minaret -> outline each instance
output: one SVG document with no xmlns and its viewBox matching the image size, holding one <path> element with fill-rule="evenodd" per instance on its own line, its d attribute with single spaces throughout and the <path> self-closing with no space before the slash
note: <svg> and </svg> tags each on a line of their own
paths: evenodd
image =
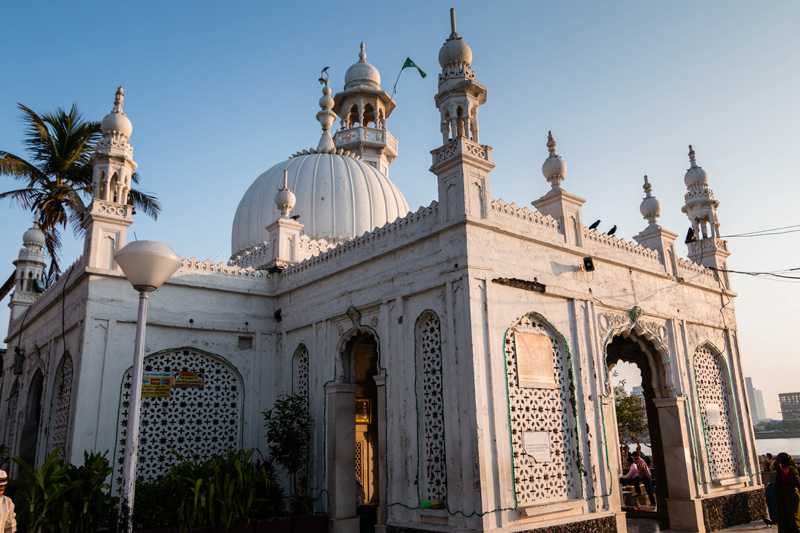
<svg viewBox="0 0 800 533">
<path fill-rule="evenodd" d="M 479 144 L 478 107 L 486 102 L 487 89 L 475 81 L 475 74 L 471 67 L 472 55 L 470 47 L 456 32 L 455 10 L 451 8 L 451 33 L 439 52 L 439 62 L 442 68 L 439 78 L 435 103 L 440 112 L 440 120 L 443 146 L 432 151 L 432 165 L 430 169 L 438 177 L 439 201 L 445 220 L 450 221 L 465 217 L 486 218 L 489 198 L 489 173 L 494 167 L 491 158 L 491 146 Z"/>
<path fill-rule="evenodd" d="M 652 194 L 652 186 L 645 174 L 643 187 L 645 195 L 640 205 L 640 211 L 644 219 L 648 221 L 648 226 L 633 238 L 642 246 L 659 252 L 661 262 L 664 266 L 666 272 L 673 276 L 677 276 L 677 267 L 676 256 L 674 247 L 677 234 L 668 231 L 655 222 L 660 217 L 661 209 L 661 203 Z"/>
<path fill-rule="evenodd" d="M 123 88 L 119 87 L 116 92 L 113 110 L 101 122 L 102 137 L 99 141 L 90 162 L 93 167 L 93 196 L 88 215 L 82 224 L 86 231 L 84 254 L 87 267 L 106 270 L 117 269 L 113 254 L 125 245 L 127 228 L 132 224 L 133 206 L 128 203 L 133 173 L 137 166 L 132 157 L 132 146 L 128 143 L 132 130 L 132 124 L 122 110 L 124 95 Z"/>
<path fill-rule="evenodd" d="M 396 104 L 389 95 L 381 89 L 379 72 L 375 67 L 366 61 L 365 43 L 360 44 L 359 60 L 348 69 L 345 75 L 344 90 L 335 94 L 333 110 L 341 120 L 341 128 L 334 137 L 336 147 L 355 154 L 388 177 L 389 166 L 397 156 L 397 141 L 387 130 L 386 123 Z M 327 79 L 327 73 L 323 72 L 323 79 Z"/>
<path fill-rule="evenodd" d="M 714 198 L 713 192 L 708 186 L 708 174 L 696 162 L 694 150 L 690 144 L 689 149 L 690 168 L 685 175 L 684 180 L 687 190 L 685 197 L 685 204 L 682 209 L 689 219 L 696 241 L 688 243 L 690 260 L 708 267 L 722 271 L 719 277 L 727 289 L 730 287 L 728 276 L 726 271 L 727 267 L 726 261 L 730 254 L 728 250 L 727 242 L 719 237 L 719 224 L 716 210 L 720 202 Z"/>
<path fill-rule="evenodd" d="M 547 145 L 549 154 L 542 166 L 542 172 L 552 189 L 546 194 L 531 203 L 542 214 L 551 216 L 558 222 L 559 230 L 564 236 L 565 243 L 583 247 L 583 226 L 581 209 L 586 200 L 562 189 L 561 184 L 564 181 L 568 166 L 556 152 L 556 144 L 552 132 L 548 132 Z"/>
<path fill-rule="evenodd" d="M 44 248 L 45 244 L 45 236 L 36 221 L 23 235 L 23 246 L 20 250 L 18 257 L 13 263 L 16 268 L 14 290 L 9 302 L 10 314 L 10 323 L 22 315 L 35 300 L 41 291 L 41 285 L 42 273 L 46 265 Z"/>
</svg>

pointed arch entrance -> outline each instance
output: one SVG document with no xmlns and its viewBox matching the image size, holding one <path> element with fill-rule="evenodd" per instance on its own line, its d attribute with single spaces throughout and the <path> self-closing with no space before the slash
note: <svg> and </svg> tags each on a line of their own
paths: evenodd
<svg viewBox="0 0 800 533">
<path fill-rule="evenodd" d="M 31 381 L 28 391 L 25 412 L 24 423 L 22 427 L 19 445 L 19 455 L 28 465 L 35 465 L 38 446 L 38 440 L 42 406 L 43 380 L 43 375 L 41 369 L 37 369 Z"/>
<path fill-rule="evenodd" d="M 667 369 L 671 363 L 668 351 L 659 337 L 640 325 L 637 319 L 640 315 L 631 312 L 631 324 L 612 331 L 606 339 L 604 354 L 608 371 L 606 375 L 607 380 L 615 365 L 621 362 L 633 363 L 639 370 L 642 377 L 642 387 L 650 435 L 656 509 L 653 518 L 657 519 L 661 529 L 673 529 L 689 531 L 700 531 L 703 526 L 702 510 L 694 497 L 695 478 L 689 453 L 690 447 L 689 426 L 686 419 L 685 399 L 677 396 Z M 616 416 L 606 417 L 606 433 L 611 441 L 609 447 L 616 456 L 620 451 Z M 619 479 L 615 479 L 615 490 L 620 494 Z M 609 393 L 612 386 L 607 382 Z"/>
<path fill-rule="evenodd" d="M 385 483 L 382 477 L 385 467 L 385 380 L 380 364 L 379 340 L 373 329 L 361 325 L 354 319 L 354 326 L 341 339 L 338 346 L 336 379 L 326 386 L 327 402 L 328 490 L 331 495 L 331 506 L 329 513 L 337 524 L 337 529 L 357 531 L 361 522 L 362 531 L 366 522 L 381 523 L 385 518 Z M 359 519 L 359 514 L 371 517 Z"/>
</svg>

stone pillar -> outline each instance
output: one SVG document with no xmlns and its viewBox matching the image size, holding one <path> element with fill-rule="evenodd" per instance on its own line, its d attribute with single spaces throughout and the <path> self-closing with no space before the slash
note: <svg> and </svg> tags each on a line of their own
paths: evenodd
<svg viewBox="0 0 800 533">
<path fill-rule="evenodd" d="M 381 375 L 377 375 L 373 377 L 377 387 L 377 412 L 378 434 L 378 456 L 380 477 L 379 478 L 379 495 L 380 507 L 379 511 L 378 524 L 385 524 L 388 518 L 387 491 L 388 479 L 385 478 L 387 472 L 386 463 L 386 377 Z"/>
<path fill-rule="evenodd" d="M 330 496 L 329 515 L 333 526 L 331 531 L 335 533 L 359 533 L 359 519 L 356 514 L 355 447 L 355 396 L 357 385 L 348 383 L 331 383 L 326 386 L 327 402 L 326 422 L 327 454 L 327 489 Z"/>
<path fill-rule="evenodd" d="M 671 530 L 705 532 L 701 500 L 696 498 L 696 483 L 693 471 L 689 440 L 687 434 L 688 424 L 685 415 L 685 398 L 654 398 L 653 402 L 658 410 L 658 414 L 665 468 L 669 496 L 667 500 L 668 516 Z"/>
</svg>

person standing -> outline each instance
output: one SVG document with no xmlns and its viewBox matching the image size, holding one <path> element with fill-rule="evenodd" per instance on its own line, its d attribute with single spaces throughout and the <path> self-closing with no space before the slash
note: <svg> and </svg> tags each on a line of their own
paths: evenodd
<svg viewBox="0 0 800 533">
<path fill-rule="evenodd" d="M 643 484 L 648 495 L 649 499 L 651 505 L 655 506 L 656 504 L 651 485 L 651 481 L 652 475 L 645 461 L 640 457 L 638 452 L 634 451 L 631 456 L 635 462 L 637 468 L 639 479 Z"/>
<path fill-rule="evenodd" d="M 800 533 L 800 475 L 797 464 L 787 452 L 781 452 L 776 457 L 774 463 L 776 474 L 776 495 L 778 515 L 778 533 Z"/>
<path fill-rule="evenodd" d="M 7 474 L 4 470 L 0 470 L 0 533 L 16 533 L 17 529 L 16 524 L 14 508 L 14 504 L 10 498 L 4 495 L 5 490 L 8 482 L 8 478 Z"/>
</svg>

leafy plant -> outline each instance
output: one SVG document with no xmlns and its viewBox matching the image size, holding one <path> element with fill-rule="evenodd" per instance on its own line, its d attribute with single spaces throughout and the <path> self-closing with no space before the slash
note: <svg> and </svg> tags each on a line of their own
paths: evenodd
<svg viewBox="0 0 800 533">
<path fill-rule="evenodd" d="M 70 511 L 66 494 L 77 488 L 78 483 L 71 483 L 68 476 L 69 466 L 59 457 L 60 449 L 56 449 L 49 455 L 38 470 L 27 464 L 24 460 L 17 456 L 11 458 L 20 468 L 24 483 L 20 494 L 18 490 L 17 518 L 20 530 L 39 533 L 43 532 L 62 531 L 61 525 L 67 520 Z"/>
<path fill-rule="evenodd" d="M 176 483 L 170 478 L 165 476 L 153 481 L 147 482 L 137 481 L 135 491 L 134 509 L 133 518 L 134 529 L 141 530 L 164 528 L 171 527 L 178 523 L 178 513 L 175 504 L 179 499 Z"/>
<path fill-rule="evenodd" d="M 277 398 L 272 409 L 263 412 L 270 456 L 285 470 L 289 476 L 291 485 L 290 510 L 293 515 L 312 514 L 314 499 L 307 494 L 307 479 L 298 479 L 298 473 L 303 471 L 308 462 L 309 446 L 311 434 L 311 418 L 309 410 L 307 397 L 298 395 L 288 396 L 284 395 Z"/>
<path fill-rule="evenodd" d="M 84 451 L 84 464 L 78 468 L 68 464 L 67 479 L 74 488 L 66 494 L 68 506 L 70 510 L 68 523 L 62 525 L 61 531 L 95 532 L 99 526 L 115 523 L 114 517 L 116 508 L 116 499 L 110 496 L 110 487 L 106 480 L 113 471 L 106 456 L 108 451 L 102 454 L 93 452 Z"/>
</svg>

